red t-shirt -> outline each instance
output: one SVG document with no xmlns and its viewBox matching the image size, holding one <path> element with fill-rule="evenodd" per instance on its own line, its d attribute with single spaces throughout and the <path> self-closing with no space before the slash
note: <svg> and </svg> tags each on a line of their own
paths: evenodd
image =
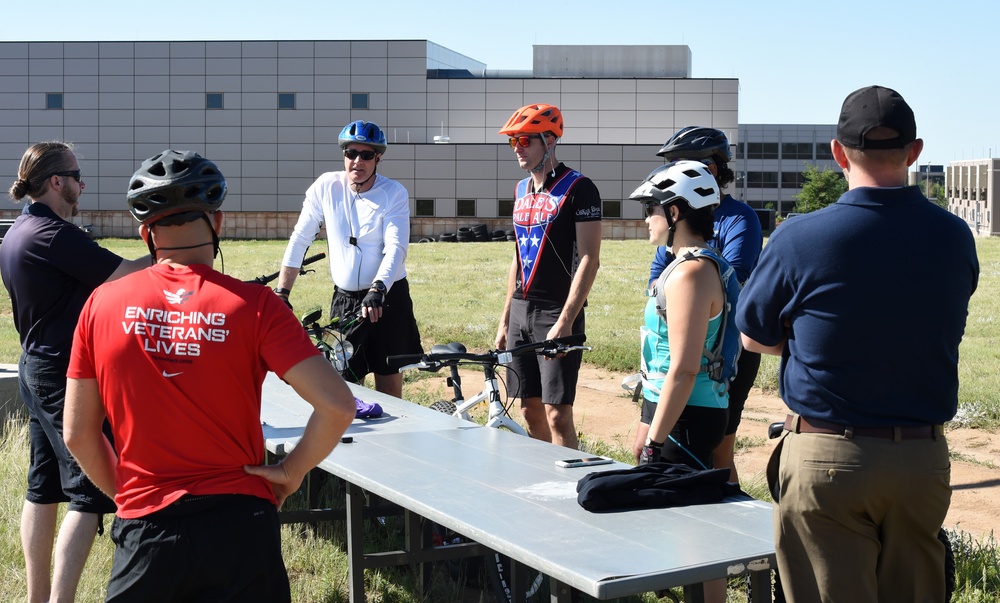
<svg viewBox="0 0 1000 603">
<path fill-rule="evenodd" d="M 275 501 L 269 482 L 245 473 L 242 466 L 263 464 L 265 453 L 260 418 L 261 386 L 268 370 L 280 376 L 304 359 L 319 353 L 291 311 L 267 287 L 240 282 L 201 264 L 178 269 L 161 264 L 98 287 L 87 301 L 76 329 L 68 375 L 72 379 L 96 379 L 119 454 L 116 501 L 120 518 L 141 518 L 172 503 L 184 495 L 247 494 Z"/>
</svg>

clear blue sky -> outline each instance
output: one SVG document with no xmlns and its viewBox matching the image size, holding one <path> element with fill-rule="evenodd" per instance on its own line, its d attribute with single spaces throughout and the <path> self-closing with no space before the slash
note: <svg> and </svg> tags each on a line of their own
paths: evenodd
<svg viewBox="0 0 1000 603">
<path fill-rule="evenodd" d="M 734 77 L 740 79 L 740 123 L 835 123 L 843 97 L 856 88 L 876 83 L 897 89 L 913 107 L 925 148 L 919 163 L 938 163 L 1000 155 L 1000 120 L 997 116 L 999 79 L 996 75 L 1000 27 L 1000 2 L 981 0 L 946 2 L 879 0 L 806 1 L 726 0 L 681 3 L 674 0 L 572 0 L 561 2 L 370 0 L 216 0 L 157 2 L 113 0 L 27 2 L 11 0 L 0 11 L 0 41 L 311 39 L 426 39 L 485 63 L 491 69 L 531 69 L 533 44 L 686 44 L 692 49 L 692 77 Z"/>
</svg>

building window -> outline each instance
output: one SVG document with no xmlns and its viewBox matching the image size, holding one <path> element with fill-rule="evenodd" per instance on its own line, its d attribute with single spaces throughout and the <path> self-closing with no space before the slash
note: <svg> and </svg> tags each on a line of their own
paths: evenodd
<svg viewBox="0 0 1000 603">
<path fill-rule="evenodd" d="M 369 93 L 351 93 L 351 109 L 369 109 Z"/>
<path fill-rule="evenodd" d="M 292 110 L 296 108 L 296 99 L 294 93 L 278 93 L 278 109 L 292 109 Z"/>
<path fill-rule="evenodd" d="M 813 159 L 813 143 L 782 143 L 782 159 L 804 159 L 809 160 Z"/>
<path fill-rule="evenodd" d="M 415 210 L 414 215 L 417 217 L 435 217 L 435 199 L 415 199 Z"/>
<path fill-rule="evenodd" d="M 747 143 L 747 159 L 778 159 L 778 143 Z"/>
<path fill-rule="evenodd" d="M 46 93 L 46 109 L 63 109 L 63 93 Z"/>
<path fill-rule="evenodd" d="M 206 109 L 224 109 L 224 97 L 223 93 L 206 93 Z"/>
<path fill-rule="evenodd" d="M 498 207 L 498 217 L 513 217 L 514 199 L 499 199 L 497 207 Z"/>
<path fill-rule="evenodd" d="M 802 188 L 805 183 L 805 177 L 803 173 L 799 172 L 781 172 L 781 188 L 792 189 Z"/>
<path fill-rule="evenodd" d="M 621 200 L 607 200 L 602 202 L 602 209 L 603 217 L 608 218 L 621 218 Z"/>
<path fill-rule="evenodd" d="M 747 172 L 747 188 L 778 188 L 778 172 Z"/>
<path fill-rule="evenodd" d="M 816 160 L 833 160 L 831 145 L 828 143 L 817 143 L 816 148 Z"/>
<path fill-rule="evenodd" d="M 477 215 L 476 208 L 476 199 L 457 199 L 457 217 L 474 217 Z"/>
<path fill-rule="evenodd" d="M 736 150 L 735 159 L 744 159 L 745 147 L 745 143 L 739 142 L 736 146 Z"/>
</svg>

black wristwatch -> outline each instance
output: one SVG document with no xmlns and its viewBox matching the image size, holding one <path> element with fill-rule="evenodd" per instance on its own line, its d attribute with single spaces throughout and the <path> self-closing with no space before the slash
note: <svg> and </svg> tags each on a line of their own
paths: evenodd
<svg viewBox="0 0 1000 603">
<path fill-rule="evenodd" d="M 664 443 L 659 443 L 654 441 L 647 437 L 645 441 L 645 445 L 646 447 L 657 448 L 662 448 L 663 444 Z"/>
<path fill-rule="evenodd" d="M 387 287 L 381 280 L 377 280 L 372 283 L 371 289 L 383 295 L 384 296 L 387 292 Z"/>
<path fill-rule="evenodd" d="M 279 287 L 275 287 L 274 292 L 279 296 L 286 298 L 291 294 L 291 290 L 284 288 Z"/>
</svg>

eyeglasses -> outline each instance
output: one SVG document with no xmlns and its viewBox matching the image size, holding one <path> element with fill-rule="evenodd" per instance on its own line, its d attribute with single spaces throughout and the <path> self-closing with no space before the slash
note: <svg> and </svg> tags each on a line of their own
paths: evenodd
<svg viewBox="0 0 1000 603">
<path fill-rule="evenodd" d="M 343 151 L 344 156 L 350 160 L 355 160 L 359 155 L 363 161 L 371 161 L 376 157 L 377 153 L 374 151 L 367 150 L 361 151 L 355 149 L 349 148 Z"/>
<path fill-rule="evenodd" d="M 523 135 L 515 137 L 509 137 L 509 145 L 511 148 L 515 148 L 518 146 L 525 148 L 529 147 L 533 139 L 540 139 L 543 137 L 540 135 Z"/>
<path fill-rule="evenodd" d="M 54 176 L 70 177 L 74 179 L 79 183 L 82 182 L 82 177 L 81 170 L 73 170 L 67 171 L 53 173 Z"/>
<path fill-rule="evenodd" d="M 659 202 L 652 201 L 645 203 L 645 213 L 646 217 L 651 217 L 657 213 L 656 209 L 661 207 L 661 204 Z"/>
</svg>

